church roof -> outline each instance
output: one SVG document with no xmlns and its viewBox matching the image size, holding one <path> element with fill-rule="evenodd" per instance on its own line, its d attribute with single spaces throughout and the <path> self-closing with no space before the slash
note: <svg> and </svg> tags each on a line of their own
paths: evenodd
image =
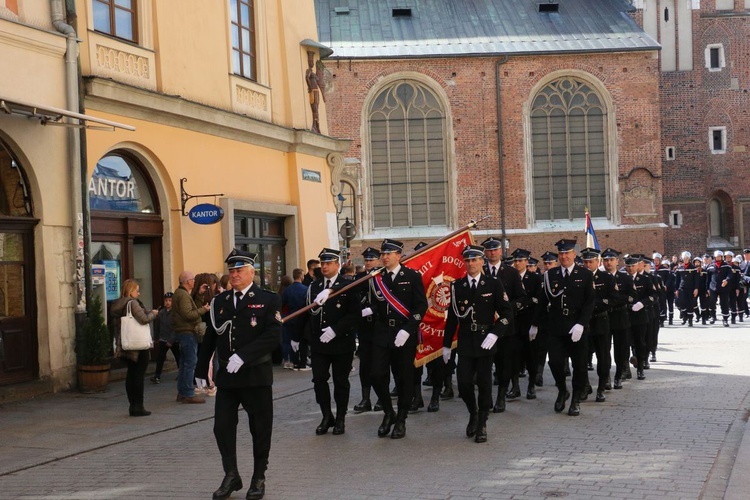
<svg viewBox="0 0 750 500">
<path fill-rule="evenodd" d="M 334 50 L 333 58 L 408 58 L 538 54 L 608 52 L 658 50 L 661 46 L 637 25 L 626 13 L 633 8 L 627 0 L 561 0 L 553 2 L 546 0 L 315 0 L 319 40 Z"/>
</svg>

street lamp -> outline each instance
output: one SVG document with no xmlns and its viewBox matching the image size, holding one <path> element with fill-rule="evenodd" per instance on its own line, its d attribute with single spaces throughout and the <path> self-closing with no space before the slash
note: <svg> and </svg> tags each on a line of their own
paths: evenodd
<svg viewBox="0 0 750 500">
<path fill-rule="evenodd" d="M 340 227 L 339 234 L 344 241 L 344 263 L 349 259 L 349 249 L 352 238 L 353 239 L 356 237 L 357 233 L 356 225 L 350 221 L 346 216 L 344 224 Z"/>
</svg>

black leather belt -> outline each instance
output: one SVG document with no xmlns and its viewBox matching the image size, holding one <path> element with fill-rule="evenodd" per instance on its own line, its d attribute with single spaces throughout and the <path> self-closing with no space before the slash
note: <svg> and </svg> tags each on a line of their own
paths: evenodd
<svg viewBox="0 0 750 500">
<path fill-rule="evenodd" d="M 493 325 L 484 324 L 480 324 L 472 322 L 468 323 L 467 321 L 467 323 L 463 323 L 462 326 L 468 326 L 469 330 L 473 332 L 482 331 L 482 332 L 487 331 L 491 329 Z"/>
<path fill-rule="evenodd" d="M 578 314 L 579 310 L 577 309 L 563 308 L 558 308 L 557 310 L 564 316 L 573 316 Z"/>
</svg>

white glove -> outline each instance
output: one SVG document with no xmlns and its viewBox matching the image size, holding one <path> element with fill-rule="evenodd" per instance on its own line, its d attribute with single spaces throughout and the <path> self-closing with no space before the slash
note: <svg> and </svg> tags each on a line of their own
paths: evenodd
<svg viewBox="0 0 750 500">
<path fill-rule="evenodd" d="M 634 304 L 633 303 L 632 309 L 634 312 L 638 312 L 639 310 L 643 309 L 644 305 L 640 301 Z"/>
<path fill-rule="evenodd" d="M 481 345 L 482 349 L 489 350 L 494 346 L 498 338 L 498 336 L 497 335 L 492 333 L 488 333 L 485 339 L 482 343 Z"/>
<path fill-rule="evenodd" d="M 445 347 L 444 346 L 442 350 L 443 354 L 443 360 L 445 364 L 449 363 L 451 356 L 451 348 Z"/>
<path fill-rule="evenodd" d="M 530 341 L 534 341 L 538 333 L 538 327 L 536 326 L 531 326 L 529 332 L 529 339 Z"/>
<path fill-rule="evenodd" d="M 233 354 L 229 359 L 228 363 L 226 368 L 228 373 L 236 373 L 240 369 L 244 362 L 237 354 Z"/>
<path fill-rule="evenodd" d="M 579 324 L 575 324 L 571 329 L 569 333 L 570 333 L 573 342 L 578 342 L 581 338 L 584 330 L 583 326 Z"/>
<path fill-rule="evenodd" d="M 195 383 L 196 387 L 202 389 L 207 387 L 207 380 L 205 379 L 199 378 L 195 378 Z"/>
<path fill-rule="evenodd" d="M 293 340 L 291 340 L 291 347 L 293 351 L 294 352 L 298 352 L 300 344 L 300 343 Z"/>
<path fill-rule="evenodd" d="M 367 308 L 362 309 L 361 314 L 363 318 L 366 317 L 371 316 L 373 313 L 372 309 L 369 307 L 365 307 Z"/>
<path fill-rule="evenodd" d="M 336 334 L 333 329 L 329 326 L 324 329 L 322 329 L 322 334 L 320 337 L 320 341 L 323 343 L 327 343 L 334 339 L 336 336 Z"/>
<path fill-rule="evenodd" d="M 394 343 L 395 347 L 400 347 L 404 345 L 408 339 L 410 335 L 409 333 L 402 329 L 397 333 Z"/>
<path fill-rule="evenodd" d="M 315 298 L 313 302 L 318 305 L 321 306 L 325 303 L 332 291 L 329 287 L 326 289 L 322 290 Z"/>
</svg>

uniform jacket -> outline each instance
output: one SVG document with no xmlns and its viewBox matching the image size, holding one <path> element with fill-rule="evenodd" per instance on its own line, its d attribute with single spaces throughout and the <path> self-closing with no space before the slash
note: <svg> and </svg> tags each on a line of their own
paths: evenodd
<svg viewBox="0 0 750 500">
<path fill-rule="evenodd" d="M 562 276 L 562 267 L 556 267 L 549 270 L 544 274 L 543 291 L 539 296 L 539 303 L 532 320 L 532 326 L 538 326 L 543 316 L 547 315 L 550 335 L 568 335 L 572 327 L 576 324 L 580 324 L 585 328 L 589 326 L 595 303 L 593 275 L 589 270 L 575 265 L 567 279 Z"/>
<path fill-rule="evenodd" d="M 629 309 L 631 305 L 637 301 L 637 296 L 632 277 L 626 271 L 617 271 L 613 276 L 615 283 L 615 293 L 612 301 L 610 315 L 610 330 L 626 330 L 630 328 L 630 322 Z"/>
<path fill-rule="evenodd" d="M 385 299 L 375 289 L 375 279 L 370 280 L 369 300 L 372 308 L 376 315 L 373 332 L 373 343 L 382 347 L 392 347 L 397 333 L 402 329 L 410 334 L 406 345 L 411 346 L 417 345 L 419 341 L 419 325 L 428 307 L 428 303 L 421 276 L 419 273 L 402 265 L 398 273 L 392 283 L 386 284 L 392 293 L 409 311 L 407 319 L 391 307 Z M 384 284 L 389 281 L 384 277 Z"/>
<path fill-rule="evenodd" d="M 373 314 L 364 317 L 360 315 L 359 323 L 357 327 L 357 335 L 359 342 L 372 342 L 373 334 L 373 328 L 375 317 L 375 308 L 370 304 L 369 281 L 358 285 L 356 292 L 359 297 L 360 305 L 360 311 L 370 307 Z M 355 281 L 365 277 L 370 273 L 364 271 L 355 275 Z"/>
<path fill-rule="evenodd" d="M 448 310 L 443 347 L 451 347 L 454 334 L 457 330 L 457 353 L 461 356 L 479 357 L 493 355 L 497 348 L 497 344 L 490 350 L 480 348 L 489 332 L 501 337 L 509 334 L 513 310 L 511 306 L 501 280 L 480 274 L 476 289 L 472 291 L 468 277 L 462 278 L 451 283 L 451 304 Z"/>
<path fill-rule="evenodd" d="M 329 354 L 339 354 L 354 350 L 355 344 L 354 332 L 361 316 L 359 297 L 355 289 L 351 289 L 345 292 L 329 298 L 322 307 L 315 307 L 309 311 L 304 319 L 306 333 L 309 338 L 311 351 Z M 325 287 L 325 279 L 314 281 L 307 290 L 307 305 L 311 304 L 315 298 Z M 337 273 L 330 287 L 338 290 L 352 281 Z M 325 327 L 331 327 L 337 335 L 329 343 L 323 343 L 319 340 Z"/>
<path fill-rule="evenodd" d="M 513 335 L 517 333 L 515 317 L 518 313 L 518 302 L 526 299 L 527 295 L 520 276 L 516 269 L 503 263 L 501 263 L 498 269 L 498 277 L 502 283 L 513 310 L 513 316 L 506 335 Z M 490 266 L 486 263 L 483 267 L 483 273 L 491 278 Z"/>
<path fill-rule="evenodd" d="M 604 335 L 610 333 L 610 328 L 609 311 L 616 302 L 618 298 L 615 289 L 615 280 L 613 276 L 605 271 L 597 270 L 593 274 L 595 293 L 595 304 L 589 330 L 592 335 Z"/>
<path fill-rule="evenodd" d="M 215 297 L 212 306 L 214 328 L 208 328 L 204 337 L 195 373 L 197 378 L 207 378 L 208 365 L 215 348 L 218 349 L 217 355 L 219 366 L 218 374 L 215 381 L 217 386 L 229 388 L 264 386 L 271 385 L 273 381 L 271 353 L 277 348 L 281 341 L 281 299 L 278 294 L 265 290 L 253 284 L 235 308 L 233 290 L 228 290 Z M 245 362 L 238 372 L 230 374 L 226 370 L 227 363 L 232 354 L 236 354 Z"/>
<path fill-rule="evenodd" d="M 538 301 L 538 296 L 542 287 L 542 277 L 535 273 L 533 273 L 526 271 L 521 279 L 521 280 L 525 295 L 516 299 L 515 301 L 518 316 L 523 316 L 529 318 L 534 314 Z"/>
<path fill-rule="evenodd" d="M 633 304 L 631 304 L 630 317 L 630 322 L 632 326 L 639 326 L 647 324 L 650 320 L 649 315 L 649 304 L 653 302 L 656 298 L 656 291 L 652 281 L 648 275 L 644 273 L 637 273 L 632 277 L 636 295 Z M 640 301 L 644 307 L 638 311 L 633 311 L 631 306 Z"/>
<path fill-rule="evenodd" d="M 709 277 L 709 287 L 710 291 L 719 293 L 729 292 L 728 282 L 726 286 L 721 286 L 724 280 L 728 281 L 731 273 L 731 268 L 723 261 L 719 262 L 715 262 L 709 266 L 707 270 Z"/>
<path fill-rule="evenodd" d="M 659 268 L 655 271 L 661 278 L 665 288 L 665 293 L 669 294 L 673 293 L 675 289 L 675 276 L 671 271 L 669 266 L 665 264 L 660 264 Z"/>
</svg>

